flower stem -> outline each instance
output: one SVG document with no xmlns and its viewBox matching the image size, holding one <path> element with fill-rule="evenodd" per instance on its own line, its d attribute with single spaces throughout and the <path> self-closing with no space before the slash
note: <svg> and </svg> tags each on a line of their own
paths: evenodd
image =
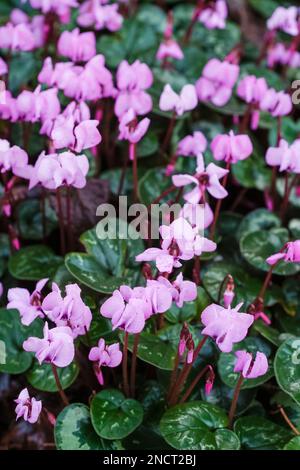
<svg viewBox="0 0 300 470">
<path fill-rule="evenodd" d="M 52 363 L 51 364 L 52 370 L 57 388 L 63 403 L 64 403 L 65 407 L 69 405 L 69 401 L 66 395 L 63 390 L 61 383 L 59 379 L 56 366 Z"/>
<path fill-rule="evenodd" d="M 192 35 L 193 30 L 196 23 L 197 22 L 200 15 L 204 6 L 204 0 L 200 0 L 197 5 L 190 23 L 185 35 L 183 39 L 183 44 L 186 45 L 188 44 Z"/>
<path fill-rule="evenodd" d="M 244 378 L 242 374 L 241 373 L 235 388 L 234 394 L 230 409 L 228 417 L 229 421 L 229 422 L 228 426 L 230 430 L 232 428 L 233 420 L 235 415 L 238 399 L 240 392 L 242 384 L 243 384 Z"/>
<path fill-rule="evenodd" d="M 215 237 L 215 235 L 216 227 L 219 216 L 222 203 L 222 199 L 218 199 L 215 210 L 213 223 L 211 228 L 210 237 L 213 241 Z M 226 188 L 227 183 L 229 174 L 229 171 L 224 177 L 222 183 L 223 188 Z M 230 170 L 230 162 L 228 161 L 226 165 L 226 169 L 229 170 Z"/>
<path fill-rule="evenodd" d="M 209 337 L 205 336 L 204 337 L 199 343 L 197 347 L 194 352 L 193 359 L 192 363 L 188 364 L 186 363 L 183 368 L 178 378 L 173 387 L 173 389 L 169 399 L 169 405 L 177 404 L 176 403 L 180 394 L 182 386 L 183 386 L 191 370 L 193 365 L 199 354 L 201 350 L 208 338 Z"/>
<path fill-rule="evenodd" d="M 193 279 L 196 285 L 198 286 L 201 284 L 200 269 L 200 256 L 195 256 L 194 260 L 193 275 Z"/>
<path fill-rule="evenodd" d="M 174 111 L 170 120 L 168 128 L 166 133 L 165 138 L 162 145 L 161 150 L 164 153 L 166 150 L 169 144 L 172 137 L 173 132 L 176 121 L 176 112 Z"/>
<path fill-rule="evenodd" d="M 68 247 L 71 252 L 73 248 L 73 235 L 72 228 L 73 230 L 72 223 L 72 190 L 70 186 L 68 186 L 67 189 L 67 235 L 69 247 Z"/>
<path fill-rule="evenodd" d="M 288 425 L 294 433 L 295 435 L 300 436 L 300 432 L 299 431 L 293 424 L 287 415 L 285 411 L 282 406 L 280 406 L 278 407 L 281 414 Z"/>
<path fill-rule="evenodd" d="M 177 373 L 180 360 L 180 357 L 177 349 L 177 353 L 175 358 L 174 367 L 171 375 L 169 389 L 167 395 L 167 400 L 168 400 L 171 394 L 172 390 L 177 378 Z"/>
<path fill-rule="evenodd" d="M 195 387 L 200 380 L 205 374 L 209 368 L 209 365 L 206 365 L 199 373 L 192 382 L 183 396 L 180 401 L 180 403 L 184 403 L 189 397 L 193 391 Z"/>
<path fill-rule="evenodd" d="M 138 174 L 137 159 L 136 144 L 130 142 L 129 147 L 129 152 L 130 160 L 132 161 L 133 177 L 133 182 L 134 190 L 133 188 L 134 196 L 134 202 L 138 202 Z"/>
<path fill-rule="evenodd" d="M 274 265 L 272 266 L 271 266 L 266 276 L 263 284 L 257 298 L 260 299 L 262 299 L 263 302 L 264 300 L 265 293 L 270 282 L 272 277 L 274 267 L 276 266 Z"/>
<path fill-rule="evenodd" d="M 124 392 L 127 397 L 129 396 L 129 392 L 128 373 L 127 367 L 128 365 L 128 334 L 126 331 L 124 337 L 123 357 L 122 367 L 123 377 L 123 384 Z"/>
<path fill-rule="evenodd" d="M 62 200 L 61 195 L 60 188 L 56 188 L 56 196 L 58 212 L 59 223 L 60 233 L 60 239 L 61 253 L 64 255 L 66 252 L 65 235 L 64 218 L 62 204 Z"/>
<path fill-rule="evenodd" d="M 284 221 L 289 202 L 290 195 L 293 188 L 298 178 L 298 174 L 294 177 L 289 186 L 289 176 L 287 172 L 286 171 L 285 178 L 285 189 L 284 198 L 281 206 L 280 213 L 280 217 L 283 223 L 284 223 Z"/>
<path fill-rule="evenodd" d="M 138 347 L 140 336 L 140 334 L 135 334 L 134 337 L 134 342 L 132 354 L 131 370 L 130 383 L 131 396 L 134 397 L 135 393 L 136 372 L 137 355 Z"/>
</svg>

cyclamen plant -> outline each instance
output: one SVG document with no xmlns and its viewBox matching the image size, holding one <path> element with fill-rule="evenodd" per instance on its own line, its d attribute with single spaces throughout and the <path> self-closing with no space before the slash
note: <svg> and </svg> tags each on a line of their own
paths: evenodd
<svg viewBox="0 0 300 470">
<path fill-rule="evenodd" d="M 270 2 L 251 2 L 241 16 L 224 0 L 168 2 L 89 0 L 23 0 L 16 9 L 5 0 L 0 29 L 0 196 L 2 217 L 0 227 L 0 380 L 4 380 L 1 409 L 0 447 L 75 450 L 170 450 L 213 450 L 300 449 L 300 348 L 299 277 L 300 269 L 299 164 L 300 120 L 291 87 L 300 62 L 300 9 L 297 5 L 278 6 L 270 16 Z M 244 26 L 254 21 L 263 13 L 266 30 L 255 39 Z"/>
</svg>

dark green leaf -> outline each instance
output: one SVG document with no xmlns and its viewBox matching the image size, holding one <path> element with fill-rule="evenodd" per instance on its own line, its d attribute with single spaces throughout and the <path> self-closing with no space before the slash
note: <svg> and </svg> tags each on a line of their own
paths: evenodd
<svg viewBox="0 0 300 470">
<path fill-rule="evenodd" d="M 290 431 L 262 417 L 256 416 L 246 416 L 238 419 L 234 425 L 234 429 L 240 440 L 243 449 L 255 450 L 271 450 L 282 449 L 283 447 L 292 436 Z"/>
<path fill-rule="evenodd" d="M 44 364 L 40 365 L 35 359 L 33 365 L 27 373 L 27 379 L 30 384 L 35 388 L 42 391 L 49 392 L 56 392 L 58 391 L 55 380 L 52 370 L 51 364 Z M 79 371 L 78 365 L 74 362 L 67 367 L 61 368 L 57 368 L 59 379 L 63 389 L 67 389 L 76 379 L 78 375 Z"/>
<path fill-rule="evenodd" d="M 61 257 L 54 254 L 54 253 L 49 247 L 42 245 L 35 245 L 22 248 L 10 257 L 8 267 L 12 276 L 18 279 L 25 280 L 39 280 L 43 278 L 51 278 L 55 273 L 63 261 Z"/>
<path fill-rule="evenodd" d="M 284 342 L 279 348 L 275 357 L 274 368 L 277 381 L 282 390 L 283 390 L 288 394 L 300 405 L 300 338 L 292 338 Z"/>
</svg>

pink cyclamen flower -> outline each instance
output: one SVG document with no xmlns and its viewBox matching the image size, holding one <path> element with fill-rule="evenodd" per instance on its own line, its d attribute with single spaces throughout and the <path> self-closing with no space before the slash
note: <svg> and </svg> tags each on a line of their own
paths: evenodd
<svg viewBox="0 0 300 470">
<path fill-rule="evenodd" d="M 231 63 L 225 60 L 223 62 L 215 58 L 208 61 L 203 70 L 201 76 L 196 83 L 196 88 L 199 101 L 206 101 L 210 102 L 216 106 L 221 107 L 228 103 L 232 95 L 233 89 L 238 79 L 239 73 L 239 66 Z"/>
<path fill-rule="evenodd" d="M 192 85 L 185 85 L 179 94 L 175 93 L 171 86 L 168 83 L 164 88 L 164 89 L 160 97 L 159 106 L 162 111 L 172 111 L 180 116 L 185 112 L 193 110 L 197 105 L 198 102 L 195 87 Z"/>
<path fill-rule="evenodd" d="M 70 152 L 64 152 L 60 154 L 54 154 L 46 155 L 44 151 L 39 157 L 35 164 L 35 166 L 28 169 L 28 179 L 30 180 L 29 189 L 31 189 L 40 183 L 47 189 L 56 189 L 62 185 L 72 186 L 79 189 L 84 187 L 86 183 L 86 177 L 89 167 L 88 158 L 84 155 L 77 155 L 77 156 Z"/>
<path fill-rule="evenodd" d="M 270 113 L 274 117 L 286 116 L 291 112 L 293 107 L 292 101 L 290 95 L 282 91 L 278 92 L 277 93 L 275 89 L 271 88 L 266 93 L 262 99 L 260 103 L 260 107 L 262 111 L 266 111 Z"/>
<path fill-rule="evenodd" d="M 51 137 L 53 141 L 54 148 L 57 149 L 68 148 L 78 153 L 79 153 L 83 150 L 97 146 L 101 142 L 102 138 L 98 129 L 99 121 L 95 120 L 85 120 L 76 125 L 75 124 L 73 116 L 65 117 L 63 115 L 59 115 L 54 122 L 53 129 L 51 133 Z"/>
<path fill-rule="evenodd" d="M 179 214 L 179 217 L 183 217 L 190 223 L 192 227 L 198 231 L 200 231 L 209 227 L 213 221 L 214 218 L 214 214 L 209 204 L 206 202 L 203 204 L 198 204 L 196 205 L 188 203 L 184 204 Z"/>
<path fill-rule="evenodd" d="M 58 326 L 67 326 L 71 328 L 74 339 L 75 337 L 85 334 L 89 330 L 92 319 L 92 314 L 90 308 L 85 305 L 81 297 L 81 290 L 77 284 L 70 284 L 65 287 L 66 294 L 63 298 L 61 291 L 56 283 L 52 283 L 52 292 L 47 295 L 43 301 L 42 308 L 45 314 Z"/>
<path fill-rule="evenodd" d="M 30 398 L 27 388 L 24 388 L 20 393 L 17 399 L 13 401 L 18 404 L 15 409 L 16 415 L 16 420 L 22 417 L 26 421 L 32 424 L 37 422 L 42 409 L 42 401 L 36 400 L 34 397 Z"/>
<path fill-rule="evenodd" d="M 103 303 L 100 309 L 101 315 L 107 318 L 111 318 L 113 329 L 120 328 L 124 329 L 126 332 L 134 334 L 139 333 L 143 330 L 145 323 L 145 316 L 148 311 L 148 307 L 146 301 L 140 298 L 135 298 L 132 294 L 132 290 L 127 286 L 121 286 L 119 290 L 115 290 L 112 296 Z"/>
<path fill-rule="evenodd" d="M 257 352 L 255 359 L 254 359 L 252 354 L 248 352 L 243 350 L 235 351 L 235 355 L 237 359 L 234 368 L 234 372 L 240 372 L 245 379 L 254 379 L 259 377 L 265 375 L 269 367 L 267 358 L 263 352 Z"/>
<path fill-rule="evenodd" d="M 7 23 L 6 25 L 0 27 L 0 47 L 5 49 L 9 49 L 13 51 L 32 51 L 36 46 L 35 42 L 35 38 L 30 28 L 27 24 L 23 23 L 15 25 L 11 23 Z"/>
<path fill-rule="evenodd" d="M 172 58 L 176 60 L 181 60 L 185 57 L 184 56 L 183 52 L 178 43 L 174 39 L 171 38 L 165 39 L 164 40 L 160 45 L 156 55 L 157 60 L 162 60 L 170 58 Z"/>
<path fill-rule="evenodd" d="M 79 25 L 85 28 L 94 27 L 97 31 L 105 28 L 110 31 L 114 32 L 120 29 L 122 25 L 123 21 L 123 17 L 118 11 L 119 6 L 116 4 L 109 5 L 105 5 L 103 0 L 85 0 L 80 6 L 77 21 Z"/>
<path fill-rule="evenodd" d="M 57 48 L 58 46 L 58 53 L 63 56 L 67 57 L 74 62 L 86 62 L 93 58 L 96 54 L 96 38 L 94 32 L 88 32 L 80 33 L 79 28 L 76 28 L 72 31 L 64 31 L 61 35 L 58 41 Z"/>
<path fill-rule="evenodd" d="M 201 200 L 205 200 L 205 192 L 207 191 L 214 197 L 218 199 L 224 199 L 228 194 L 225 188 L 221 185 L 220 180 L 222 178 L 230 171 L 219 167 L 213 163 L 209 164 L 205 170 L 203 158 L 201 155 L 197 160 L 198 164 L 195 177 L 187 174 L 181 174 L 172 176 L 173 184 L 178 187 L 184 187 L 191 184 L 195 184 L 196 185 L 194 189 L 184 195 L 184 199 L 191 204 L 198 204 Z"/>
<path fill-rule="evenodd" d="M 60 103 L 58 97 L 58 90 L 55 88 L 43 91 L 39 85 L 33 92 L 26 90 L 22 91 L 16 99 L 16 105 L 18 113 L 18 119 L 20 119 L 29 122 L 36 122 L 40 121 L 43 123 L 50 120 L 50 121 L 57 117 L 60 111 Z"/>
<path fill-rule="evenodd" d="M 20 314 L 22 324 L 27 326 L 31 324 L 37 317 L 43 318 L 44 316 L 41 305 L 42 303 L 42 296 L 41 292 L 44 287 L 48 281 L 48 279 L 41 279 L 36 285 L 36 287 L 32 294 L 25 288 L 12 288 L 8 290 L 8 300 L 7 309 L 17 309 Z"/>
<path fill-rule="evenodd" d="M 212 304 L 205 308 L 201 316 L 201 320 L 205 327 L 202 332 L 203 335 L 207 335 L 216 340 L 216 343 L 222 352 L 231 352 L 234 343 L 238 343 L 246 337 L 248 330 L 254 321 L 253 315 L 240 312 L 239 310 L 243 304 L 241 303 L 234 308 L 229 307 L 225 308 L 216 304 Z"/>
<path fill-rule="evenodd" d="M 189 135 L 182 139 L 178 144 L 176 154 L 187 157 L 188 156 L 198 157 L 202 155 L 205 151 L 207 147 L 207 140 L 202 132 L 198 131 L 194 131 L 193 135 Z"/>
<path fill-rule="evenodd" d="M 198 18 L 199 22 L 203 23 L 207 29 L 224 29 L 226 26 L 226 20 L 228 13 L 227 5 L 225 0 L 217 0 L 202 10 Z"/>
<path fill-rule="evenodd" d="M 131 64 L 124 60 L 119 64 L 116 77 L 117 79 L 117 83 L 118 91 L 115 103 L 115 113 L 119 118 L 127 111 L 132 108 L 137 115 L 142 115 L 146 114 L 152 110 L 152 97 L 144 91 L 152 86 L 153 80 L 153 75 L 148 65 L 142 63 L 138 60 Z"/>
<path fill-rule="evenodd" d="M 158 277 L 158 282 L 165 286 L 170 292 L 172 296 L 172 299 L 179 308 L 182 308 L 184 303 L 192 301 L 197 298 L 197 287 L 195 283 L 191 281 L 185 280 L 183 278 L 183 274 L 179 273 L 175 280 L 171 282 L 163 276 Z"/>
<path fill-rule="evenodd" d="M 58 15 L 61 22 L 66 23 L 70 22 L 71 18 L 70 17 L 70 8 L 74 7 L 78 7 L 78 3 L 77 0 L 50 0 L 52 1 L 46 0 L 29 0 L 30 4 L 32 8 L 41 9 L 43 13 L 47 13 L 52 12 L 56 13 Z M 27 0 L 22 0 L 25 1 Z"/>
<path fill-rule="evenodd" d="M 46 363 L 51 363 L 58 367 L 67 367 L 73 361 L 75 353 L 74 343 L 71 328 L 62 326 L 49 329 L 48 323 L 46 322 L 43 330 L 44 338 L 30 337 L 23 343 L 24 350 L 30 352 L 34 352 L 39 364 Z"/>
<path fill-rule="evenodd" d="M 297 139 L 293 144 L 289 146 L 288 142 L 283 139 L 281 139 L 279 143 L 279 147 L 270 147 L 266 154 L 266 161 L 268 165 L 273 166 L 278 166 L 280 171 L 287 171 L 298 174 L 300 173 L 300 163 L 299 159 L 300 145 L 300 139 Z"/>
<path fill-rule="evenodd" d="M 235 135 L 233 131 L 230 131 L 229 135 L 219 135 L 214 138 L 211 144 L 211 148 L 213 155 L 216 160 L 223 160 L 229 163 L 236 163 L 247 158 L 252 154 L 253 150 L 253 146 L 250 139 L 247 135 Z"/>
<path fill-rule="evenodd" d="M 254 75 L 250 75 L 243 78 L 240 82 L 237 89 L 237 95 L 247 103 L 250 105 L 251 103 L 251 129 L 256 130 L 259 124 L 260 112 L 260 104 L 268 90 L 268 86 L 266 80 L 263 78 L 258 78 Z"/>
<path fill-rule="evenodd" d="M 300 262 L 300 240 L 296 240 L 296 241 L 289 242 L 287 243 L 282 251 L 271 256 L 266 259 L 266 261 L 269 265 L 274 266 L 278 261 L 283 260 L 286 262 L 289 262 L 296 263 Z"/>
<path fill-rule="evenodd" d="M 102 366 L 113 368 L 118 366 L 122 361 L 122 352 L 120 351 L 120 347 L 119 343 L 115 343 L 108 345 L 105 344 L 105 340 L 101 338 L 98 343 L 98 346 L 91 349 L 89 355 L 89 360 L 96 363 L 94 368 L 98 380 L 101 386 L 104 382 L 103 375 L 101 369 Z"/>
<path fill-rule="evenodd" d="M 28 163 L 28 157 L 27 153 L 18 146 L 14 146 L 10 147 L 9 141 L 0 139 L 0 173 L 5 173 L 10 170 L 15 176 L 24 177 L 26 176 Z"/>
<path fill-rule="evenodd" d="M 199 256 L 204 252 L 213 252 L 216 248 L 216 244 L 212 241 L 200 235 L 197 228 L 193 228 L 189 222 L 181 216 L 172 222 L 169 226 L 163 224 L 160 228 L 160 233 L 162 237 L 162 243 L 161 248 L 151 248 L 147 249 L 142 253 L 136 257 L 136 261 L 140 262 L 147 261 L 155 261 L 157 269 L 162 273 L 171 273 L 174 268 L 181 267 L 181 260 L 190 260 L 195 256 Z"/>
<path fill-rule="evenodd" d="M 267 26 L 269 30 L 281 30 L 288 34 L 293 36 L 297 36 L 299 29 L 298 22 L 299 8 L 292 6 L 287 8 L 280 6 L 275 9 L 272 15 L 267 22 Z"/>
<path fill-rule="evenodd" d="M 119 140 L 128 140 L 131 144 L 135 144 L 139 142 L 143 138 L 146 133 L 150 125 L 150 121 L 147 117 L 138 122 L 136 115 L 133 109 L 131 108 L 120 117 L 119 128 Z"/>
<path fill-rule="evenodd" d="M 8 67 L 5 61 L 0 57 L 0 76 L 6 75 L 8 72 Z"/>
</svg>

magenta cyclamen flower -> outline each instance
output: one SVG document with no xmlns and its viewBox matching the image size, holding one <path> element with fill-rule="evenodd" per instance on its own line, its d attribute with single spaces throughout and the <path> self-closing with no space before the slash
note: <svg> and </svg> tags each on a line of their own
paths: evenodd
<svg viewBox="0 0 300 470">
<path fill-rule="evenodd" d="M 123 18 L 118 11 L 119 6 L 116 4 L 109 5 L 105 5 L 106 1 L 100 0 L 85 0 L 80 6 L 79 11 L 79 15 L 77 19 L 78 24 L 83 27 L 87 28 L 93 26 L 97 30 L 101 30 L 105 28 L 113 32 L 118 30 L 122 27 Z"/>
<path fill-rule="evenodd" d="M 163 276 L 158 277 L 158 282 L 165 286 L 170 292 L 172 296 L 172 300 L 176 303 L 177 307 L 182 308 L 184 303 L 185 302 L 189 302 L 195 300 L 197 296 L 197 287 L 195 283 L 191 281 L 183 280 L 183 274 L 179 273 L 175 280 L 171 282 Z M 150 283 L 156 281 L 147 281 Z"/>
<path fill-rule="evenodd" d="M 34 49 L 36 45 L 35 42 L 35 38 L 30 28 L 27 24 L 23 23 L 15 25 L 8 23 L 4 26 L 0 26 L 0 48 L 9 49 L 13 51 L 30 51 Z"/>
<path fill-rule="evenodd" d="M 103 303 L 100 309 L 101 315 L 112 320 L 113 329 L 119 328 L 123 328 L 126 332 L 135 334 L 139 333 L 143 330 L 145 323 L 145 316 L 148 311 L 148 307 L 146 301 L 140 298 L 135 298 L 132 294 L 132 290 L 127 286 L 121 286 L 119 290 L 115 290 L 112 296 Z"/>
<path fill-rule="evenodd" d="M 280 171 L 287 171 L 298 174 L 300 173 L 300 163 L 299 159 L 300 145 L 300 139 L 297 139 L 290 147 L 288 142 L 283 139 L 281 139 L 278 147 L 270 147 L 267 152 L 266 157 L 266 161 L 268 165 L 273 166 L 278 166 Z"/>
<path fill-rule="evenodd" d="M 226 26 L 226 19 L 228 15 L 228 11 L 227 6 L 225 0 L 216 0 L 203 9 L 198 18 L 199 21 L 204 24 L 207 29 L 224 29 Z"/>
<path fill-rule="evenodd" d="M 251 111 L 252 111 L 251 120 L 251 127 L 254 131 L 259 126 L 260 113 L 260 104 L 268 90 L 268 86 L 266 80 L 263 78 L 258 78 L 254 75 L 250 75 L 243 78 L 240 82 L 238 86 L 237 91 L 238 96 L 252 106 Z"/>
<path fill-rule="evenodd" d="M 104 366 L 113 368 L 118 366 L 122 361 L 122 352 L 120 351 L 120 347 L 119 343 L 114 343 L 110 345 L 105 345 L 105 340 L 101 338 L 98 343 L 98 346 L 91 349 L 89 355 L 89 360 L 96 363 L 94 369 L 98 380 L 101 386 L 104 382 L 103 375 L 101 369 Z"/>
<path fill-rule="evenodd" d="M 173 184 L 178 187 L 184 187 L 191 184 L 196 184 L 195 188 L 191 191 L 184 194 L 184 199 L 191 204 L 198 204 L 201 200 L 205 202 L 205 192 L 207 191 L 214 197 L 218 199 L 224 199 L 228 194 L 225 188 L 221 185 L 220 180 L 230 171 L 217 166 L 213 163 L 209 164 L 205 170 L 203 158 L 201 155 L 197 160 L 198 163 L 196 175 L 192 176 L 187 174 L 175 175 L 172 178 Z"/>
<path fill-rule="evenodd" d="M 275 89 L 271 88 L 266 93 L 262 99 L 260 103 L 260 107 L 262 111 L 266 111 L 270 113 L 274 117 L 286 116 L 291 112 L 293 107 L 292 102 L 290 95 L 282 91 L 278 92 L 277 93 Z"/>
<path fill-rule="evenodd" d="M 30 398 L 27 388 L 24 388 L 20 393 L 17 399 L 13 401 L 18 404 L 15 409 L 16 415 L 16 420 L 22 417 L 26 421 L 32 424 L 37 422 L 42 409 L 42 401 L 37 401 L 34 397 Z"/>
<path fill-rule="evenodd" d="M 0 139 L 0 173 L 5 173 L 10 170 L 15 176 L 25 177 L 27 173 L 28 161 L 28 157 L 27 153 L 18 146 L 14 146 L 10 147 L 9 141 Z"/>
<path fill-rule="evenodd" d="M 198 131 L 194 131 L 193 135 L 189 135 L 184 138 L 178 143 L 177 150 L 177 155 L 184 156 L 189 156 L 198 157 L 202 155 L 205 151 L 207 147 L 207 140 L 202 132 Z"/>
<path fill-rule="evenodd" d="M 83 335 L 89 330 L 92 319 L 92 314 L 90 309 L 84 303 L 81 297 L 81 290 L 77 284 L 72 284 L 65 286 L 66 293 L 65 297 L 62 297 L 61 292 L 57 284 L 53 282 L 52 287 L 52 292 L 45 297 L 42 304 L 42 308 L 46 315 L 58 326 L 67 326 L 71 328 L 74 339 L 79 335 Z"/>
<path fill-rule="evenodd" d="M 180 116 L 185 112 L 193 110 L 197 105 L 198 101 L 196 91 L 194 86 L 189 84 L 184 86 L 179 94 L 175 93 L 171 86 L 168 83 L 164 88 L 164 89 L 160 97 L 159 106 L 162 111 L 172 111 Z"/>
<path fill-rule="evenodd" d="M 289 242 L 287 243 L 282 251 L 271 256 L 267 258 L 266 262 L 271 266 L 275 265 L 278 261 L 283 260 L 286 262 L 291 262 L 296 263 L 300 262 L 300 240 L 295 240 L 297 241 Z"/>
<path fill-rule="evenodd" d="M 97 146 L 102 140 L 100 133 L 98 129 L 99 121 L 97 120 L 85 120 L 76 125 L 75 124 L 73 116 L 65 117 L 63 115 L 59 115 L 55 120 L 51 134 L 51 138 L 55 149 L 59 149 L 68 148 L 78 153 L 79 153 L 83 150 Z"/>
<path fill-rule="evenodd" d="M 223 160 L 229 163 L 236 163 L 247 158 L 252 154 L 253 150 L 253 146 L 250 139 L 247 135 L 235 135 L 233 131 L 230 131 L 229 135 L 219 135 L 214 138 L 211 144 L 211 147 L 213 155 L 216 160 Z"/>
<path fill-rule="evenodd" d="M 215 105 L 220 107 L 225 105 L 231 98 L 234 85 L 237 81 L 239 74 L 239 65 L 228 63 L 225 59 L 223 62 L 215 58 L 208 61 L 203 70 L 201 76 L 196 83 L 196 88 L 199 101 L 208 101 Z"/>
<path fill-rule="evenodd" d="M 254 321 L 253 315 L 240 312 L 239 310 L 243 304 L 242 303 L 233 308 L 229 307 L 225 308 L 216 304 L 209 305 L 202 313 L 201 320 L 205 327 L 202 332 L 203 335 L 207 335 L 215 339 L 217 344 L 221 351 L 226 352 L 231 352 L 233 345 L 243 340 L 246 336 L 250 327 Z"/>
<path fill-rule="evenodd" d="M 24 351 L 34 352 L 39 364 L 46 363 L 51 363 L 58 367 L 66 367 L 73 361 L 75 353 L 72 331 L 69 327 L 64 327 L 62 326 L 50 329 L 46 321 L 43 331 L 44 336 L 42 339 L 35 337 L 29 337 L 23 344 Z"/>
<path fill-rule="evenodd" d="M 153 80 L 153 75 L 148 65 L 142 63 L 138 60 L 131 64 L 124 60 L 120 64 L 117 71 L 117 82 L 118 92 L 115 104 L 115 114 L 119 117 L 132 108 L 137 115 L 144 115 L 151 111 L 152 107 L 152 97 L 144 91 L 152 86 Z"/>
<path fill-rule="evenodd" d="M 12 288 L 8 290 L 8 300 L 7 309 L 17 309 L 20 314 L 22 324 L 27 326 L 31 324 L 37 317 L 44 317 L 43 312 L 41 306 L 42 301 L 42 297 L 41 292 L 44 287 L 48 281 L 48 279 L 41 279 L 36 285 L 36 287 L 32 294 L 25 288 Z"/>
<path fill-rule="evenodd" d="M 234 372 L 240 372 L 244 378 L 249 379 L 254 379 L 263 375 L 265 375 L 269 367 L 267 358 L 263 352 L 257 352 L 255 359 L 254 359 L 252 354 L 243 350 L 235 351 L 235 355 L 237 358 L 234 368 Z"/>
<path fill-rule="evenodd" d="M 138 122 L 136 115 L 132 108 L 125 113 L 120 117 L 119 130 L 119 140 L 128 140 L 130 143 L 135 144 L 139 142 L 143 138 L 146 133 L 150 125 L 150 121 L 147 117 Z"/>
<path fill-rule="evenodd" d="M 276 8 L 272 15 L 267 22 L 267 26 L 269 30 L 281 30 L 288 34 L 296 37 L 299 31 L 298 22 L 299 8 L 293 6 L 286 8 L 281 6 Z"/>
<path fill-rule="evenodd" d="M 54 154 L 46 155 L 44 151 L 36 162 L 34 167 L 28 167 L 29 178 L 30 180 L 29 188 L 31 189 L 40 183 L 47 189 L 56 189 L 64 185 L 72 186 L 76 188 L 83 188 L 86 183 L 86 177 L 89 167 L 88 158 L 84 155 L 79 155 L 77 156 L 70 152 L 64 152 L 60 154 Z"/>
<path fill-rule="evenodd" d="M 94 32 L 88 32 L 80 33 L 79 29 L 77 28 L 72 31 L 64 31 L 61 35 L 58 42 L 58 53 L 63 56 L 70 58 L 74 62 L 86 62 L 93 58 L 96 54 L 96 38 Z"/>
<path fill-rule="evenodd" d="M 147 249 L 142 253 L 136 257 L 136 261 L 140 262 L 147 261 L 155 261 L 157 269 L 162 273 L 171 273 L 175 267 L 181 267 L 181 263 L 180 260 L 190 260 L 195 256 L 199 256 L 204 252 L 213 252 L 216 248 L 216 244 L 212 241 L 200 235 L 197 227 L 193 228 L 189 222 L 182 217 L 179 217 L 168 226 L 164 225 L 160 226 L 160 233 L 163 238 L 161 248 L 151 248 Z"/>
</svg>

